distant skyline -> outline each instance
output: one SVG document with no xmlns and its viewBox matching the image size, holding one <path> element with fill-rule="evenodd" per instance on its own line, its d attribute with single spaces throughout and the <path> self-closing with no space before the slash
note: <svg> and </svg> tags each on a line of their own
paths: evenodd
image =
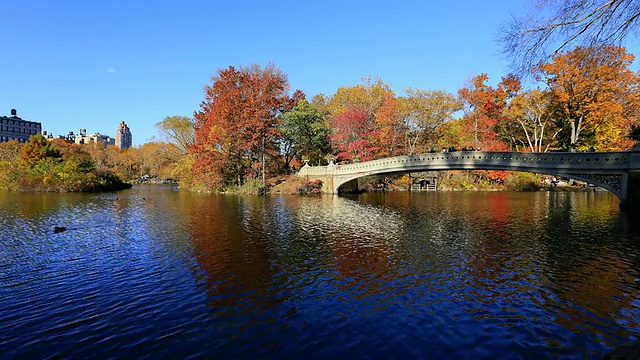
<svg viewBox="0 0 640 360">
<path fill-rule="evenodd" d="M 120 122 L 125 120 L 132 133 L 134 146 L 139 146 L 158 134 L 154 125 L 167 116 L 192 116 L 204 99 L 204 89 L 218 69 L 255 63 L 264 66 L 271 62 L 288 75 L 291 90 L 300 89 L 311 99 L 316 94 L 332 95 L 340 87 L 360 84 L 363 77 L 379 77 L 399 95 L 407 88 L 444 90 L 455 94 L 471 76 L 486 72 L 493 86 L 509 71 L 496 40 L 500 26 L 522 12 L 529 0 L 506 0 L 433 2 L 420 0 L 295 2 L 291 1 L 249 1 L 227 2 L 198 0 L 181 2 L 140 0 L 86 1 L 3 0 L 0 5 L 3 16 L 0 42 L 3 46 L 0 95 L 0 115 L 8 115 L 13 107 L 23 119 L 42 123 L 42 129 L 58 135 L 84 128 L 89 132 L 114 136 Z M 640 56 L 637 40 L 629 39 L 625 45 L 630 53 Z M 637 60 L 631 68 L 638 71 Z"/>
</svg>

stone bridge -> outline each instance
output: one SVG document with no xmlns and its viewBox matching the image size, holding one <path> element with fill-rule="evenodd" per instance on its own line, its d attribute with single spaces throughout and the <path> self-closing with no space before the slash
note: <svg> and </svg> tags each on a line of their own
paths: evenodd
<svg viewBox="0 0 640 360">
<path fill-rule="evenodd" d="M 312 166 L 306 165 L 301 168 L 297 175 L 310 181 L 321 180 L 323 184 L 323 193 L 338 194 L 343 189 L 351 189 L 356 186 L 358 178 L 371 175 L 429 171 L 456 170 L 497 170 L 518 171 L 554 175 L 575 179 L 607 189 L 619 198 L 621 207 L 640 210 L 640 142 L 631 151 L 619 152 L 560 152 L 542 153 L 520 152 L 485 152 L 481 151 L 432 153 L 400 156 L 344 165 L 337 165 L 332 162 L 327 166 Z"/>
</svg>

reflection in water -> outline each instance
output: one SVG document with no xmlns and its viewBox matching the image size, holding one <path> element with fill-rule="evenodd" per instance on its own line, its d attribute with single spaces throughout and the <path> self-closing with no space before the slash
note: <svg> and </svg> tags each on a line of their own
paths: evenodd
<svg viewBox="0 0 640 360">
<path fill-rule="evenodd" d="M 0 352 L 11 357 L 120 357 L 315 358 L 413 358 L 596 357 L 640 334 L 640 229 L 632 217 L 618 211 L 616 198 L 606 193 L 400 193 L 299 197 L 223 196 L 180 192 L 167 187 L 140 187 L 114 194 L 8 194 L 0 198 Z M 71 230 L 55 235 L 51 229 L 58 224 Z"/>
<path fill-rule="evenodd" d="M 383 222 L 384 211 L 363 205 L 356 202 L 336 197 L 301 198 L 295 197 L 239 197 L 195 195 L 190 206 L 192 234 L 195 256 L 206 277 L 211 308 L 215 309 L 216 317 L 233 317 L 242 323 L 231 337 L 255 336 L 257 327 L 268 326 L 257 334 L 271 331 L 276 322 L 288 328 L 286 319 L 299 312 L 296 305 L 286 304 L 308 287 L 313 292 L 344 293 L 351 286 L 358 286 L 364 291 L 370 291 L 362 284 L 375 276 L 390 276 L 387 258 L 389 233 L 393 234 L 400 225 L 393 215 Z M 321 289 L 329 274 L 339 282 L 330 287 Z M 300 322 L 299 327 L 304 328 L 311 322 L 307 319 Z M 332 264 L 331 268 L 325 268 L 325 264 Z"/>
</svg>

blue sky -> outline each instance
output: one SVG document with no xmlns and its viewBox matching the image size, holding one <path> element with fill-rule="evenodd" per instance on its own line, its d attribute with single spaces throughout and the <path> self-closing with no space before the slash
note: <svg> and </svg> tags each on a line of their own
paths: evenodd
<svg viewBox="0 0 640 360">
<path fill-rule="evenodd" d="M 186 0 L 182 1 L 146 0 L 4 0 L 0 2 L 2 58 L 0 65 L 0 114 L 7 115 L 13 107 L 23 119 L 42 122 L 43 128 L 57 135 L 86 128 L 88 132 L 112 135 L 122 119 L 131 127 L 135 147 L 157 135 L 154 125 L 168 115 L 192 116 L 204 98 L 203 88 L 218 69 L 230 66 L 273 63 L 287 74 L 292 88 L 303 90 L 309 98 L 318 93 L 333 94 L 339 87 L 359 84 L 364 76 L 379 77 L 400 94 L 407 87 L 455 92 L 473 75 L 487 72 L 493 85 L 508 72 L 506 60 L 502 59 L 496 40 L 499 26 L 523 11 L 527 0 L 471 0 L 431 1 L 425 0 L 371 1 L 244 1 Z"/>
</svg>

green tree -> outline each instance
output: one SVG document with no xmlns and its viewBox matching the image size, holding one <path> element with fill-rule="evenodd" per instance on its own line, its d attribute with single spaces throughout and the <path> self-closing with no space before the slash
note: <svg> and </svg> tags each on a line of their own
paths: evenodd
<svg viewBox="0 0 640 360">
<path fill-rule="evenodd" d="M 280 129 L 282 136 L 282 149 L 285 156 L 285 160 L 287 167 L 292 159 L 296 158 L 300 160 L 307 159 L 314 163 L 319 163 L 322 158 L 331 152 L 331 146 L 329 140 L 331 129 L 316 106 L 303 99 L 290 111 L 286 112 L 282 115 L 282 122 Z"/>
</svg>

